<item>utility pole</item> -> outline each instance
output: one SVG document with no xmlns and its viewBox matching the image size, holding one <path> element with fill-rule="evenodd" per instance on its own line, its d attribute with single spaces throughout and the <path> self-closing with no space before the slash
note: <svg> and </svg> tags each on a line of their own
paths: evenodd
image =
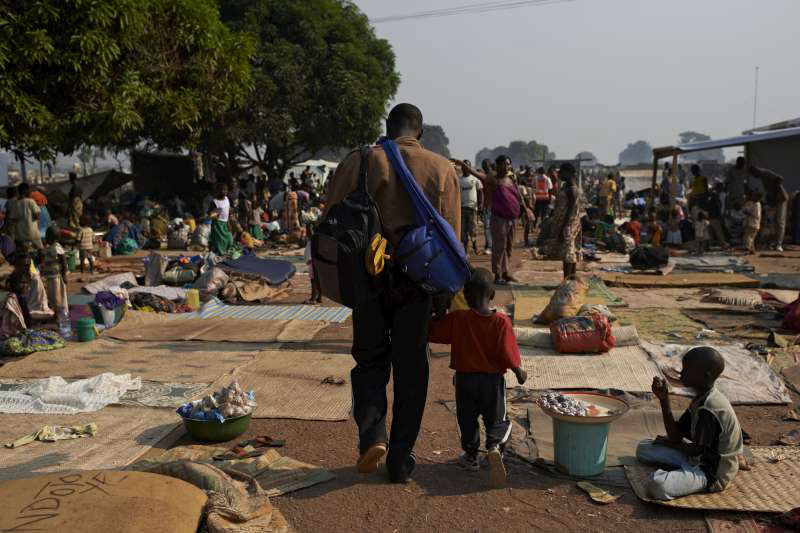
<svg viewBox="0 0 800 533">
<path fill-rule="evenodd" d="M 758 94 L 759 82 L 759 71 L 760 67 L 756 65 L 755 70 L 754 97 L 753 116 L 753 128 L 756 129 L 757 115 Z"/>
</svg>

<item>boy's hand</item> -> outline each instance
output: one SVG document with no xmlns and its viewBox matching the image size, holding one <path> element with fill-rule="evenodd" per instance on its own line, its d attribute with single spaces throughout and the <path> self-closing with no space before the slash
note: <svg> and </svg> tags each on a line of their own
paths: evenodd
<svg viewBox="0 0 800 533">
<path fill-rule="evenodd" d="M 652 385 L 652 391 L 657 398 L 662 401 L 666 401 L 668 399 L 669 395 L 668 385 L 664 379 L 659 377 L 654 377 Z"/>
<path fill-rule="evenodd" d="M 520 367 L 519 367 L 512 369 L 512 370 L 516 377 L 519 384 L 522 385 L 526 382 L 527 378 L 527 373 Z"/>
</svg>

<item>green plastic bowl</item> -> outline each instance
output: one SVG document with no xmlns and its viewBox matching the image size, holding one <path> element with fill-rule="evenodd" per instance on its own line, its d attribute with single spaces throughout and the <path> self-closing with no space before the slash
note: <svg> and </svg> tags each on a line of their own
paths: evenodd
<svg viewBox="0 0 800 533">
<path fill-rule="evenodd" d="M 248 429 L 251 421 L 252 413 L 236 418 L 228 419 L 221 423 L 217 421 L 196 420 L 187 418 L 181 416 L 186 429 L 190 436 L 197 440 L 208 442 L 218 442 L 229 441 L 238 437 Z"/>
</svg>

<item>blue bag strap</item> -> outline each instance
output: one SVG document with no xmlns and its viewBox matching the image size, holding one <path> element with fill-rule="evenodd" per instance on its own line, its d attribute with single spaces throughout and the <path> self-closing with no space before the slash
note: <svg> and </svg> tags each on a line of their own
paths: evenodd
<svg viewBox="0 0 800 533">
<path fill-rule="evenodd" d="M 418 225 L 426 225 L 429 219 L 436 221 L 437 217 L 433 216 L 434 209 L 427 197 L 422 190 L 411 172 L 408 168 L 397 145 L 393 140 L 387 139 L 383 139 L 379 143 L 383 148 L 390 163 L 411 197 Z M 454 248 L 449 239 L 444 239 L 448 244 L 451 252 L 461 259 L 464 264 L 468 267 L 469 263 L 463 251 L 460 247 Z M 426 206 L 430 211 L 429 213 L 421 206 Z"/>
</svg>

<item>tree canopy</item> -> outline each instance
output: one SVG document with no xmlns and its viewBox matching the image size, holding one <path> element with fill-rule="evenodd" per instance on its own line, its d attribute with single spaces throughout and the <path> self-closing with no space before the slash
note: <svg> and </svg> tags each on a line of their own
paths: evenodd
<svg viewBox="0 0 800 533">
<path fill-rule="evenodd" d="M 711 160 L 719 162 L 724 162 L 724 151 L 720 148 L 716 149 L 688 153 L 681 156 L 684 161 L 707 161 Z M 711 140 L 711 137 L 705 134 L 693 131 L 685 131 L 679 134 L 679 142 L 683 144 L 707 141 Z"/>
<path fill-rule="evenodd" d="M 439 154 L 447 158 L 451 158 L 451 153 L 449 149 L 449 139 L 446 135 L 442 127 L 438 125 L 433 125 L 425 124 L 423 127 L 423 135 L 421 141 L 422 145 L 427 149 Z"/>
<path fill-rule="evenodd" d="M 480 164 L 483 159 L 489 159 L 493 161 L 497 157 L 504 154 L 508 156 L 514 165 L 526 165 L 535 166 L 540 165 L 542 160 L 551 160 L 556 158 L 555 154 L 549 150 L 547 145 L 540 144 L 535 141 L 526 142 L 517 140 L 512 142 L 507 146 L 499 146 L 492 149 L 484 148 L 477 153 L 475 157 L 476 164 Z"/>
<path fill-rule="evenodd" d="M 652 146 L 646 141 L 640 140 L 634 143 L 628 144 L 626 148 L 619 154 L 619 164 L 622 166 L 631 166 L 651 162 L 653 158 Z"/>
<path fill-rule="evenodd" d="M 249 57 L 253 47 L 247 37 L 233 33 L 220 21 L 216 0 L 106 0 L 102 2 L 50 0 L 0 0 L 0 148 L 39 157 L 52 157 L 55 152 L 71 153 L 82 145 L 130 145 L 146 140 L 161 146 L 190 146 L 197 142 L 205 123 L 245 95 L 250 85 Z"/>
<path fill-rule="evenodd" d="M 382 120 L 399 84 L 399 76 L 395 71 L 395 56 L 388 41 L 377 38 L 366 17 L 352 2 L 341 0 L 306 0 L 302 2 L 288 2 L 281 0 L 228 0 L 222 4 L 221 17 L 231 29 L 248 33 L 256 42 L 256 51 L 251 64 L 254 89 L 244 104 L 221 119 L 206 140 L 205 149 L 213 154 L 218 165 L 232 173 L 239 172 L 242 161 L 247 166 L 258 166 L 269 174 L 281 176 L 292 165 L 325 150 L 350 147 L 375 140 L 380 133 Z"/>
</svg>

